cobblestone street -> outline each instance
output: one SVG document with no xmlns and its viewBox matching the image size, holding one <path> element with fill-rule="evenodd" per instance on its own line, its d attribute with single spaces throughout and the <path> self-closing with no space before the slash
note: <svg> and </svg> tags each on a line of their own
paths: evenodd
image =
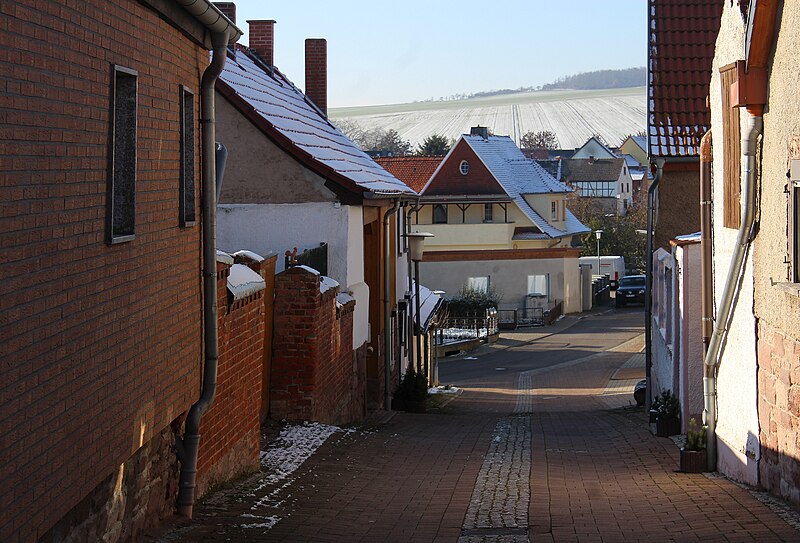
<svg viewBox="0 0 800 543">
<path fill-rule="evenodd" d="M 678 474 L 678 449 L 671 440 L 652 436 L 643 409 L 629 407 L 630 394 L 618 394 L 641 366 L 641 332 L 624 320 L 612 322 L 617 332 L 604 335 L 605 346 L 592 352 L 583 348 L 599 326 L 613 318 L 601 315 L 589 320 L 563 323 L 555 335 L 541 332 L 511 337 L 475 355 L 475 360 L 452 361 L 452 365 L 475 365 L 456 383 L 465 387 L 463 395 L 426 414 L 396 413 L 357 429 L 335 431 L 294 473 L 284 478 L 263 474 L 201 504 L 195 521 L 176 524 L 151 539 L 158 541 L 397 541 L 467 543 L 667 541 L 799 541 L 800 533 L 792 525 L 795 513 L 760 501 L 757 494 L 715 474 Z M 457 374 L 452 366 L 443 368 L 446 379 Z"/>
</svg>

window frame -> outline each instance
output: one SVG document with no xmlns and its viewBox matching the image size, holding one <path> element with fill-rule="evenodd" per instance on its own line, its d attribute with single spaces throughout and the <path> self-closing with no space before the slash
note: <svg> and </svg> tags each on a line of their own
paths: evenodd
<svg viewBox="0 0 800 543">
<path fill-rule="evenodd" d="M 196 139 L 197 135 L 195 118 L 195 93 L 186 86 L 180 85 L 180 170 L 179 203 L 179 221 L 181 228 L 194 227 L 197 223 L 196 188 Z M 187 98 L 189 103 L 191 107 L 187 107 Z M 191 131 L 187 130 L 191 125 Z M 187 136 L 191 133 L 191 139 Z"/>
<path fill-rule="evenodd" d="M 549 301 L 550 299 L 550 273 L 545 273 L 543 274 L 533 274 L 527 276 L 526 296 L 533 296 L 545 298 Z M 537 281 L 537 278 L 542 278 L 545 286 L 545 292 L 531 292 L 531 288 L 532 278 L 534 285 Z"/>
<path fill-rule="evenodd" d="M 447 204 L 433 204 L 432 209 L 432 224 L 448 224 L 448 213 Z M 444 221 L 441 220 L 441 216 L 437 216 L 437 211 L 440 211 L 443 210 L 444 216 Z"/>
<path fill-rule="evenodd" d="M 489 203 L 485 203 L 484 206 L 484 211 L 483 222 L 485 223 L 489 223 L 493 222 L 493 204 Z"/>
<path fill-rule="evenodd" d="M 114 63 L 111 67 L 109 162 L 109 173 L 107 183 L 107 244 L 112 245 L 133 241 L 136 236 L 136 179 L 138 175 L 137 154 L 138 126 L 138 71 Z M 131 90 L 122 86 L 122 82 L 128 83 L 132 81 L 132 98 L 121 96 L 122 92 Z M 121 115 L 121 110 L 125 105 L 123 99 L 133 106 L 126 116 Z M 129 226 L 118 225 L 118 220 L 126 220 L 130 222 Z M 121 134 L 125 131 L 132 131 L 132 134 Z"/>
<path fill-rule="evenodd" d="M 469 162 L 466 160 L 461 160 L 459 164 L 459 171 L 461 175 L 465 176 L 469 173 L 470 167 Z"/>
</svg>

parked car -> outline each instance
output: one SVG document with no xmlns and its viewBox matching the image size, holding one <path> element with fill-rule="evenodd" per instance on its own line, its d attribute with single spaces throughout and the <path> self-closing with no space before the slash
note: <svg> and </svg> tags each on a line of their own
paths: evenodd
<svg viewBox="0 0 800 543">
<path fill-rule="evenodd" d="M 645 275 L 634 275 L 621 278 L 619 282 L 619 287 L 616 292 L 616 307 L 623 307 L 628 303 L 644 303 L 645 293 Z"/>
</svg>

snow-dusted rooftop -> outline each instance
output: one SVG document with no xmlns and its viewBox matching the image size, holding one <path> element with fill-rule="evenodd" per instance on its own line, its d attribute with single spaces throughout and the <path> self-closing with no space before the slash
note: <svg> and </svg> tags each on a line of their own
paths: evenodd
<svg viewBox="0 0 800 543">
<path fill-rule="evenodd" d="M 228 98 L 263 131 L 269 133 L 278 145 L 320 175 L 338 183 L 348 190 L 359 192 L 369 191 L 381 194 L 415 195 L 414 191 L 385 170 L 361 150 L 329 121 L 286 76 L 273 67 L 266 67 L 259 61 L 254 60 L 242 46 L 237 45 L 233 58 L 229 58 L 217 84 L 217 90 Z"/>
<path fill-rule="evenodd" d="M 534 210 L 525 199 L 524 195 L 563 193 L 572 192 L 567 185 L 557 180 L 535 161 L 528 159 L 508 136 L 490 136 L 486 138 L 479 136 L 463 135 L 462 137 L 473 150 L 520 209 L 539 229 L 543 233 L 552 238 L 565 237 L 590 231 L 568 209 L 566 213 L 565 229 L 561 229 L 552 225 Z"/>
<path fill-rule="evenodd" d="M 234 300 L 238 300 L 256 293 L 266 288 L 265 280 L 258 274 L 245 265 L 239 264 L 233 264 L 230 269 L 230 273 L 227 282 L 227 287 Z"/>
</svg>

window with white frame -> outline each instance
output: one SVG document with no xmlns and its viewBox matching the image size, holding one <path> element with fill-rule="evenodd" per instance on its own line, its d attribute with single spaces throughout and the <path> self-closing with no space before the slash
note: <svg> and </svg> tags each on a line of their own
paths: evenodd
<svg viewBox="0 0 800 543">
<path fill-rule="evenodd" d="M 549 274 L 542 274 L 538 275 L 527 275 L 527 294 L 530 296 L 549 297 L 550 291 L 550 287 Z"/>
<path fill-rule="evenodd" d="M 483 221 L 488 223 L 493 221 L 493 205 L 489 203 L 485 203 L 487 204 L 484 204 L 484 217 Z"/>
<path fill-rule="evenodd" d="M 558 220 L 558 216 L 557 203 L 556 201 L 552 201 L 551 204 L 551 220 Z"/>
<path fill-rule="evenodd" d="M 490 285 L 490 276 L 480 276 L 478 277 L 469 277 L 467 281 L 467 289 L 479 290 L 484 292 L 488 292 Z"/>
</svg>

